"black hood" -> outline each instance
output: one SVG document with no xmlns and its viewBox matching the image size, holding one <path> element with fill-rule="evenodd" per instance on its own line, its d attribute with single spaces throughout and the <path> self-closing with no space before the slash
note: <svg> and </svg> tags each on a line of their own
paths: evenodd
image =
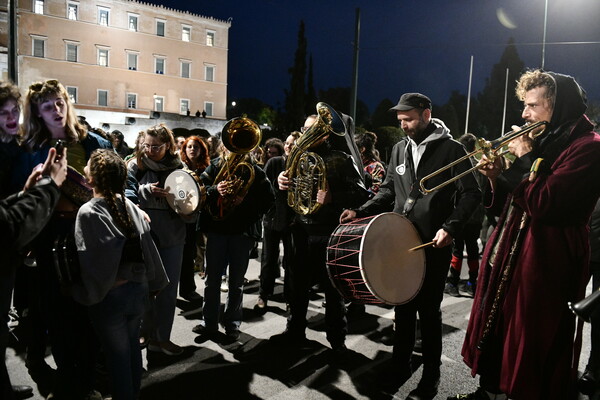
<svg viewBox="0 0 600 400">
<path fill-rule="evenodd" d="M 585 90 L 576 82 L 574 78 L 570 76 L 552 72 L 546 72 L 555 80 L 556 90 L 556 95 L 552 119 L 548 128 L 552 130 L 566 123 L 574 121 L 580 118 L 585 112 L 587 108 L 587 98 Z"/>
</svg>

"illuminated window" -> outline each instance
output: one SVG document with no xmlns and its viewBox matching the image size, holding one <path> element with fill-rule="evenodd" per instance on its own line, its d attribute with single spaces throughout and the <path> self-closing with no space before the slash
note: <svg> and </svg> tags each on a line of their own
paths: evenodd
<svg viewBox="0 0 600 400">
<path fill-rule="evenodd" d="M 42 0 L 34 0 L 34 12 L 38 14 L 44 14 L 44 1 Z"/>
<path fill-rule="evenodd" d="M 41 58 L 45 57 L 45 39 L 33 38 L 32 46 L 33 52 L 32 50 L 32 55 L 35 57 L 41 57 Z"/>
<path fill-rule="evenodd" d="M 189 110 L 189 99 L 180 99 L 180 114 L 187 114 Z"/>
<path fill-rule="evenodd" d="M 211 82 L 215 81 L 214 80 L 214 76 L 215 68 L 214 66 L 206 65 L 205 68 L 205 80 Z"/>
<path fill-rule="evenodd" d="M 206 40 L 206 45 L 209 46 L 214 46 L 215 44 L 215 32 L 213 31 L 207 31 Z"/>
<path fill-rule="evenodd" d="M 211 102 L 204 102 L 204 111 L 206 112 L 206 116 L 213 116 L 213 103 Z"/>
<path fill-rule="evenodd" d="M 182 41 L 184 41 L 189 42 L 191 39 L 191 27 L 187 26 L 182 26 Z"/>
<path fill-rule="evenodd" d="M 98 65 L 101 66 L 107 67 L 109 65 L 108 62 L 108 57 L 109 53 L 108 49 L 98 49 Z"/>
<path fill-rule="evenodd" d="M 106 8 L 100 8 L 99 6 L 98 11 L 98 24 L 105 26 L 109 26 L 109 22 L 110 10 Z"/>
<path fill-rule="evenodd" d="M 138 55 L 135 53 L 127 53 L 128 67 L 129 70 L 137 70 L 138 59 Z"/>
<path fill-rule="evenodd" d="M 127 107 L 135 109 L 136 108 L 137 100 L 137 94 L 129 93 L 127 95 Z"/>
<path fill-rule="evenodd" d="M 68 19 L 73 20 L 77 20 L 78 18 L 78 4 L 76 3 L 71 3 L 71 1 L 68 5 L 67 11 L 67 15 Z"/>
<path fill-rule="evenodd" d="M 66 45 L 66 60 L 70 62 L 77 62 L 78 60 L 78 44 L 68 43 Z"/>
<path fill-rule="evenodd" d="M 160 112 L 164 111 L 164 97 L 160 96 L 154 96 L 154 111 Z"/>
<path fill-rule="evenodd" d="M 165 70 L 165 59 L 163 58 L 155 58 L 155 70 L 157 74 L 164 74 Z"/>
<path fill-rule="evenodd" d="M 67 86 L 66 88 L 68 95 L 70 99 L 73 103 L 77 103 L 77 89 L 78 88 L 74 87 Z"/>
<path fill-rule="evenodd" d="M 129 14 L 128 17 L 128 29 L 131 31 L 137 31 L 138 29 L 138 17 L 137 15 Z"/>
</svg>

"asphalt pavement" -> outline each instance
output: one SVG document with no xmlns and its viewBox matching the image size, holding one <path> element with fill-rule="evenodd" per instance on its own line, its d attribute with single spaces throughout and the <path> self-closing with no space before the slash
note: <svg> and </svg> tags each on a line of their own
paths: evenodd
<svg viewBox="0 0 600 400">
<path fill-rule="evenodd" d="M 224 335 L 208 341 L 191 332 L 201 316 L 201 307 L 179 298 L 171 340 L 185 348 L 184 355 L 173 357 L 143 353 L 146 372 L 143 378 L 141 399 L 316 399 L 403 399 L 417 384 L 421 376 L 420 357 L 418 353 L 413 354 L 414 373 L 403 386 L 392 390 L 382 383 L 390 370 L 391 347 L 383 344 L 381 338 L 392 331 L 393 310 L 390 306 L 366 305 L 365 313 L 349 313 L 349 332 L 346 343 L 350 351 L 341 359 L 332 354 L 325 337 L 324 300 L 322 293 L 314 293 L 309 304 L 307 337 L 309 341 L 305 345 L 291 348 L 274 346 L 268 341 L 269 337 L 284 330 L 287 315 L 282 293 L 283 286 L 281 280 L 277 282 L 274 299 L 269 300 L 267 313 L 259 316 L 253 309 L 257 299 L 260 262 L 252 258 L 246 277 L 244 300 L 244 319 L 239 340 L 233 343 L 226 342 Z M 445 295 L 442 305 L 443 317 L 443 351 L 439 392 L 436 399 L 445 400 L 449 395 L 474 391 L 477 386 L 477 379 L 471 377 L 469 370 L 462 361 L 460 352 L 472 302 L 470 296 L 452 297 Z M 7 351 L 7 363 L 13 384 L 26 384 L 34 387 L 33 400 L 44 399 L 25 368 L 23 351 L 17 345 Z M 589 351 L 589 324 L 585 325 L 580 372 L 584 369 Z M 204 281 L 196 276 L 198 292 L 203 294 Z M 46 361 L 54 367 L 50 353 Z M 223 302 L 227 294 L 222 292 Z M 588 399 L 581 394 L 580 399 Z"/>
</svg>

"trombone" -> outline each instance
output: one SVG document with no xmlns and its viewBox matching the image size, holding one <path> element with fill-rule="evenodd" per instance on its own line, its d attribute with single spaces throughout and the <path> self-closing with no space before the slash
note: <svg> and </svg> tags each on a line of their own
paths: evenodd
<svg viewBox="0 0 600 400">
<path fill-rule="evenodd" d="M 420 181 L 420 191 L 425 195 L 444 187 L 456 181 L 478 169 L 481 165 L 477 165 L 443 182 L 432 188 L 425 188 L 425 182 L 460 163 L 470 158 L 480 154 L 485 155 L 489 163 L 493 162 L 496 158 L 503 156 L 508 151 L 501 151 L 502 148 L 515 139 L 531 132 L 543 125 L 547 125 L 548 121 L 541 121 L 531 124 L 526 124 L 522 126 L 516 131 L 511 131 L 506 133 L 499 138 L 491 141 L 488 141 L 482 138 L 477 139 L 479 148 L 454 161 L 443 167 L 424 177 Z M 534 138 L 540 135 L 544 131 L 542 130 L 535 134 Z"/>
</svg>

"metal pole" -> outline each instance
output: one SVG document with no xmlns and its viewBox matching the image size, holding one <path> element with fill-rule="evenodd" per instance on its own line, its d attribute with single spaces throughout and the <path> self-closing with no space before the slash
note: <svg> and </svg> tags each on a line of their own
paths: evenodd
<svg viewBox="0 0 600 400">
<path fill-rule="evenodd" d="M 505 84 L 504 103 L 503 115 L 501 131 L 499 136 L 502 136 L 505 131 L 506 114 L 507 108 L 507 94 L 508 86 L 509 70 L 507 67 L 506 72 Z"/>
<path fill-rule="evenodd" d="M 9 38 L 8 49 L 8 74 L 9 78 L 14 84 L 18 85 L 17 39 L 16 14 L 17 0 L 8 0 L 8 24 L 9 30 L 8 34 Z"/>
<path fill-rule="evenodd" d="M 541 68 L 543 71 L 545 64 L 545 54 L 546 40 L 547 24 L 548 4 L 548 0 L 545 0 L 545 6 L 544 21 L 543 32 L 542 49 L 542 53 Z"/>
<path fill-rule="evenodd" d="M 356 23 L 355 27 L 354 50 L 354 56 L 353 79 L 351 101 L 350 107 L 351 115 L 356 124 L 356 111 L 358 84 L 358 74 L 359 52 L 360 25 L 360 10 L 358 7 L 356 10 Z"/>
<path fill-rule="evenodd" d="M 475 57 L 471 56 L 470 67 L 469 79 L 468 92 L 467 104 L 466 115 L 465 129 L 464 134 L 468 133 L 469 117 L 470 111 L 470 107 L 471 89 L 472 85 L 473 65 L 474 58 Z"/>
</svg>

